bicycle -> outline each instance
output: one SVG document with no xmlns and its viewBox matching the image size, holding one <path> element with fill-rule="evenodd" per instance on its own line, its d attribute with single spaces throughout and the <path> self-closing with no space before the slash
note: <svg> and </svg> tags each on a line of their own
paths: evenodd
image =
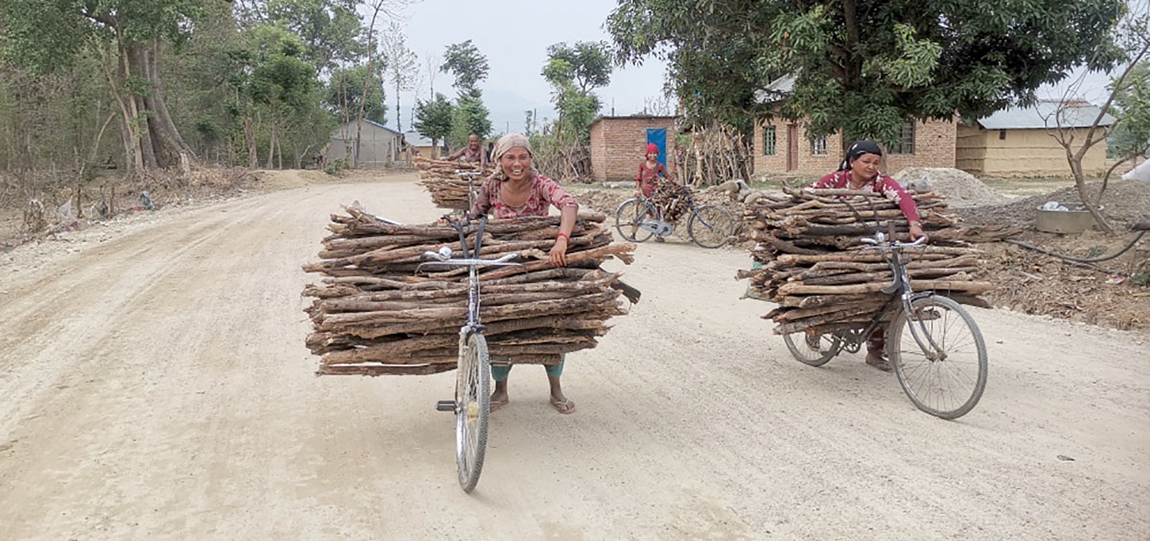
<svg viewBox="0 0 1150 541">
<path fill-rule="evenodd" d="M 474 179 L 483 177 L 482 171 L 468 170 L 464 170 L 456 169 L 455 174 L 467 182 L 468 188 L 468 196 L 467 209 L 463 211 L 464 215 L 473 209 L 478 195 L 479 186 L 475 185 Z"/>
<path fill-rule="evenodd" d="M 922 245 L 925 237 L 911 243 L 894 242 L 893 222 L 888 222 L 889 238 L 880 231 L 861 240 L 881 251 L 893 274 L 893 282 L 881 291 L 891 297 L 868 325 L 824 334 L 802 332 L 783 335 L 787 346 L 797 361 L 816 367 L 824 365 L 843 350 L 856 354 L 868 337 L 882 326 L 887 316 L 893 314 L 887 327 L 887 352 L 901 387 L 915 406 L 926 413 L 945 419 L 956 419 L 970 412 L 978 403 L 985 389 L 988 365 L 985 343 L 976 322 L 959 303 L 933 291 L 913 292 L 906 268 L 907 261 L 902 249 Z M 954 383 L 963 385 L 968 391 L 955 392 L 945 386 Z"/>
<path fill-rule="evenodd" d="M 674 221 L 664 220 L 658 205 L 644 195 L 626 200 L 616 209 L 616 229 L 626 240 L 634 242 L 644 242 L 654 235 L 661 237 L 669 236 L 674 230 L 676 225 Z M 718 248 L 729 242 L 735 231 L 735 222 L 729 211 L 720 206 L 712 205 L 697 206 L 692 194 L 686 194 L 686 204 L 691 212 L 688 221 L 688 237 L 702 248 Z M 671 205 L 677 204 L 673 200 Z"/>
<path fill-rule="evenodd" d="M 486 260 L 478 258 L 487 217 L 483 215 L 475 229 L 466 217 L 462 220 L 449 215 L 443 218 L 458 232 L 462 258 L 452 259 L 453 251 L 448 247 L 443 247 L 438 251 L 428 251 L 423 254 L 425 261 L 416 268 L 417 274 L 426 266 L 468 267 L 468 305 L 467 318 L 459 332 L 458 359 L 455 399 L 436 402 L 437 411 L 449 411 L 455 413 L 456 455 L 458 480 L 463 490 L 470 493 L 477 485 L 484 461 L 487 440 L 488 418 L 490 413 L 491 375 L 489 351 L 479 315 L 480 303 L 480 291 L 477 268 L 482 267 L 520 265 L 512 261 L 518 254 L 508 254 L 497 259 Z M 475 232 L 475 247 L 469 251 L 466 236 Z"/>
</svg>

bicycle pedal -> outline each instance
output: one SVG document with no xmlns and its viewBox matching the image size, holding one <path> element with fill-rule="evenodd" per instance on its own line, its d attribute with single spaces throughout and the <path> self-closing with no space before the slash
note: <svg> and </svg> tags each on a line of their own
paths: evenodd
<svg viewBox="0 0 1150 541">
<path fill-rule="evenodd" d="M 456 405 L 454 401 L 446 400 L 444 401 L 438 401 L 436 405 L 436 410 L 443 412 L 454 412 L 456 408 Z"/>
</svg>

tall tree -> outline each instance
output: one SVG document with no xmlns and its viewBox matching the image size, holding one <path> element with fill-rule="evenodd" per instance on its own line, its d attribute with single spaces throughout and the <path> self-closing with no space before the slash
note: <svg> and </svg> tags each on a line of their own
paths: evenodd
<svg viewBox="0 0 1150 541">
<path fill-rule="evenodd" d="M 1043 2 L 988 3 L 978 0 L 923 2 L 916 0 L 814 0 L 809 2 L 716 0 L 699 9 L 695 0 L 622 0 L 606 22 L 622 62 L 641 62 L 646 55 L 661 55 L 669 62 L 673 88 L 693 108 L 713 113 L 727 109 L 754 110 L 754 92 L 765 88 L 776 76 L 793 75 L 797 78 L 781 112 L 789 118 L 805 118 L 813 136 L 845 130 L 846 139 L 863 136 L 892 142 L 899 128 L 910 119 L 951 119 L 955 113 L 976 118 L 1015 102 L 1031 102 L 1039 85 L 1060 79 L 1068 69 L 1095 56 L 1100 65 L 1113 65 L 1116 51 L 1099 47 L 1123 11 L 1123 0 L 1051 0 Z"/>
<path fill-rule="evenodd" d="M 341 69 L 337 69 L 333 72 L 326 89 L 325 103 L 346 123 L 354 119 L 357 111 L 359 111 L 361 100 L 367 99 L 364 109 L 365 118 L 382 124 L 386 122 L 387 107 L 385 103 L 385 95 L 381 84 L 375 84 L 365 91 L 365 85 L 370 79 L 377 82 L 382 81 L 382 74 L 377 72 L 374 76 L 368 77 L 365 65 Z"/>
<path fill-rule="evenodd" d="M 460 96 L 468 95 L 478 97 L 481 93 L 477 85 L 487 78 L 489 68 L 487 59 L 470 40 L 451 45 L 444 52 L 444 61 L 440 66 L 441 72 L 453 74 L 455 80 L 453 84 Z"/>
<path fill-rule="evenodd" d="M 414 127 L 419 133 L 431 139 L 434 147 L 438 148 L 440 142 L 444 140 L 450 135 L 452 128 L 454 108 L 448 99 L 442 94 L 436 94 L 436 99 L 426 102 L 419 100 L 416 107 Z"/>
<path fill-rule="evenodd" d="M 492 124 L 489 118 L 489 111 L 479 97 L 466 95 L 458 98 L 453 114 L 452 129 L 449 138 L 452 148 L 457 148 L 465 144 L 470 134 L 477 134 L 482 140 L 492 133 Z"/>
<path fill-rule="evenodd" d="M 584 96 L 594 89 L 609 84 L 613 68 L 608 43 L 601 42 L 578 42 L 572 47 L 563 42 L 554 44 L 547 48 L 549 61 L 561 60 L 566 62 L 567 71 L 561 74 L 557 73 L 553 74 L 573 83 Z M 549 76 L 549 81 L 553 82 Z"/>
<path fill-rule="evenodd" d="M 355 61 L 362 53 L 363 44 L 357 39 L 362 30 L 361 20 L 356 11 L 358 0 L 268 0 L 263 11 L 268 21 L 282 26 L 290 30 L 302 40 L 306 47 L 303 59 L 313 64 L 319 74 L 328 74 L 338 66 Z"/>
<path fill-rule="evenodd" d="M 383 50 L 382 54 L 385 61 L 387 77 L 394 86 L 396 105 L 396 129 L 402 133 L 400 98 L 401 91 L 412 90 L 416 70 L 417 59 L 414 53 L 407 48 L 402 28 L 398 23 L 393 21 L 390 26 L 383 43 Z"/>
<path fill-rule="evenodd" d="M 8 0 L 0 4 L 0 17 L 4 22 L 4 52 L 8 58 L 42 73 L 68 69 L 85 50 L 104 59 L 102 70 L 120 112 L 125 151 L 131 172 L 138 173 L 147 168 L 179 164 L 186 168 L 195 154 L 177 129 L 167 108 L 159 61 L 164 41 L 180 42 L 191 32 L 202 9 L 201 3 L 195 0 L 109 0 L 98 2 L 77 2 L 69 0 Z"/>
</svg>

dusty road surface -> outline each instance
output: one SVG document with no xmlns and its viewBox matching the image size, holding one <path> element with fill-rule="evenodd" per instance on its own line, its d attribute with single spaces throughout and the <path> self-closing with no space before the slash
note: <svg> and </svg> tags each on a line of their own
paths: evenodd
<svg viewBox="0 0 1150 541">
<path fill-rule="evenodd" d="M 626 276 L 645 296 L 596 348 L 570 356 L 564 380 L 579 412 L 563 417 L 547 406 L 543 369 L 522 366 L 512 373 L 510 405 L 494 414 L 484 474 L 475 493 L 465 496 L 455 482 L 451 415 L 434 412 L 434 401 L 451 396 L 454 375 L 377 379 L 313 376 L 317 361 L 302 345 L 309 328 L 299 291 L 311 278 L 298 267 L 314 257 L 329 211 L 357 199 L 379 214 L 406 221 L 428 221 L 439 214 L 409 175 L 369 184 L 318 185 L 255 195 L 170 216 L 43 260 L 36 269 L 8 263 L 0 279 L 0 540 L 210 539 L 917 539 L 1146 540 L 1150 530 L 1150 337 L 994 311 L 975 310 L 992 355 L 989 387 L 978 409 L 953 423 L 915 411 L 893 377 L 865 366 L 860 355 L 844 355 L 820 370 L 796 363 L 760 316 L 768 304 L 739 298 L 746 285 L 732 278 L 748 257 L 733 250 L 705 251 L 681 242 L 642 245 Z"/>
</svg>

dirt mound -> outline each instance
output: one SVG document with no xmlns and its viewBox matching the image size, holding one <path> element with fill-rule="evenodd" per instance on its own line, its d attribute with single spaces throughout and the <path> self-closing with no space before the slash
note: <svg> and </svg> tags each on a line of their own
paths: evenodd
<svg viewBox="0 0 1150 541">
<path fill-rule="evenodd" d="M 1078 203 L 1080 198 L 1076 187 L 1072 186 L 1046 194 L 1019 199 L 1006 204 L 965 209 L 960 212 L 967 221 L 975 223 L 1014 223 L 1026 225 L 1033 224 L 1039 206 L 1050 201 Z M 1105 215 L 1114 221 L 1127 223 L 1150 217 L 1150 183 L 1135 181 L 1120 181 L 1109 183 L 1101 199 Z M 1096 198 L 1102 186 L 1101 182 L 1086 185 L 1086 192 L 1091 199 Z"/>
<path fill-rule="evenodd" d="M 957 208 L 999 204 L 1009 200 L 985 185 L 982 181 L 970 174 L 960 170 L 951 168 L 912 167 L 904 169 L 892 177 L 898 180 L 901 184 L 918 183 L 925 180 L 926 189 L 948 196 L 947 202 L 950 207 Z"/>
</svg>

